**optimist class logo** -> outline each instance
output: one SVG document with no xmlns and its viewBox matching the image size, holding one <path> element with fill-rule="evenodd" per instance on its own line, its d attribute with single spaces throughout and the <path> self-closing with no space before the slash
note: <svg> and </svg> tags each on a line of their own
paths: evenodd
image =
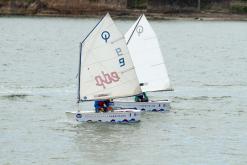
<svg viewBox="0 0 247 165">
<path fill-rule="evenodd" d="M 139 37 L 140 35 L 143 31 L 143 28 L 140 24 L 136 29 L 136 30 L 138 34 Z"/>
<path fill-rule="evenodd" d="M 103 38 L 107 44 L 107 40 L 110 38 L 110 33 L 107 31 L 105 31 L 101 33 L 102 40 Z"/>
</svg>

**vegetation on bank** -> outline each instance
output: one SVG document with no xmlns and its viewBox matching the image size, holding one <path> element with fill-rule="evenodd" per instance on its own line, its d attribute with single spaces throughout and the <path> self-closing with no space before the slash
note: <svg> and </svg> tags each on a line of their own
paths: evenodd
<svg viewBox="0 0 247 165">
<path fill-rule="evenodd" d="M 243 14 L 247 13 L 247 0 L 242 0 L 236 1 L 236 0 L 232 2 L 230 8 L 230 10 L 234 13 L 238 13 Z"/>
<path fill-rule="evenodd" d="M 21 2 L 32 3 L 38 0 L 16 0 L 16 1 Z M 0 0 L 0 2 L 11 2 L 9 3 L 14 2 L 16 2 L 13 0 Z"/>
<path fill-rule="evenodd" d="M 0 14 L 22 14 L 24 15 L 29 14 L 33 15 L 37 14 L 52 15 L 97 15 L 101 13 L 105 13 L 107 11 L 119 16 L 126 16 L 136 14 L 134 13 L 146 12 L 150 14 L 181 14 L 210 13 L 228 13 L 247 14 L 247 0 L 0 0 Z"/>
</svg>

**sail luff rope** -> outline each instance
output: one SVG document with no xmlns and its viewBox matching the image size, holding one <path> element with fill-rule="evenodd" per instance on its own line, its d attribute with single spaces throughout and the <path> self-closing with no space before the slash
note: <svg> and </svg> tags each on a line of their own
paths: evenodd
<svg viewBox="0 0 247 165">
<path fill-rule="evenodd" d="M 140 21 L 144 14 L 141 16 L 140 17 L 136 25 L 129 38 L 126 44 L 128 45 L 128 44 L 134 33 Z"/>
</svg>

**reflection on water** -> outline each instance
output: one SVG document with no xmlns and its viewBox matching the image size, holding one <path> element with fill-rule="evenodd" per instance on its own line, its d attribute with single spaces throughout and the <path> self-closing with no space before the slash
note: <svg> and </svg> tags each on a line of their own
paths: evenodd
<svg viewBox="0 0 247 165">
<path fill-rule="evenodd" d="M 247 116 L 246 110 L 247 102 L 247 59 L 246 55 L 247 49 L 247 22 L 167 21 L 150 21 L 157 33 L 172 83 L 175 91 L 171 92 L 159 92 L 149 93 L 150 100 L 160 100 L 168 98 L 172 100 L 172 108 L 170 112 L 162 113 L 143 113 L 141 122 L 136 124 L 102 124 L 92 123 L 80 124 L 66 118 L 65 111 L 77 111 L 76 96 L 76 76 L 78 68 L 78 55 L 79 43 L 96 23 L 97 19 L 65 18 L 0 17 L 0 24 L 1 35 L 0 40 L 0 153 L 0 164 L 85 164 L 89 165 L 100 164 L 116 164 L 120 165 L 133 164 L 153 165 L 200 164 L 218 165 L 223 164 L 247 164 L 246 138 L 247 134 L 246 122 Z M 123 33 L 130 27 L 133 21 L 116 20 L 118 26 Z M 83 109 L 90 110 L 92 103 L 88 102 L 81 105 Z"/>
</svg>

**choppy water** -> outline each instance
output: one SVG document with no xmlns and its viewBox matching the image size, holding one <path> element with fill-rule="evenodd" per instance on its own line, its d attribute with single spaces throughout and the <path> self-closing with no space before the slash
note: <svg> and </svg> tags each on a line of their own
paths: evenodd
<svg viewBox="0 0 247 165">
<path fill-rule="evenodd" d="M 142 122 L 130 125 L 94 124 L 77 124 L 66 119 L 65 111 L 77 110 L 76 99 L 76 75 L 78 67 L 78 44 L 91 28 L 97 23 L 97 19 L 5 17 L 0 17 L 0 161 L 0 165 L 55 164 L 63 165 L 74 164 L 92 165 L 99 164 L 125 165 L 130 164 L 155 165 L 242 165 L 247 164 L 247 100 L 247 22 L 163 21 L 150 21 L 158 35 L 165 58 L 170 77 L 175 90 L 174 92 L 150 93 L 152 99 L 172 98 L 172 111 L 165 113 L 147 113 L 142 116 Z M 117 20 L 118 27 L 124 32 L 129 28 L 134 21 Z"/>
</svg>

